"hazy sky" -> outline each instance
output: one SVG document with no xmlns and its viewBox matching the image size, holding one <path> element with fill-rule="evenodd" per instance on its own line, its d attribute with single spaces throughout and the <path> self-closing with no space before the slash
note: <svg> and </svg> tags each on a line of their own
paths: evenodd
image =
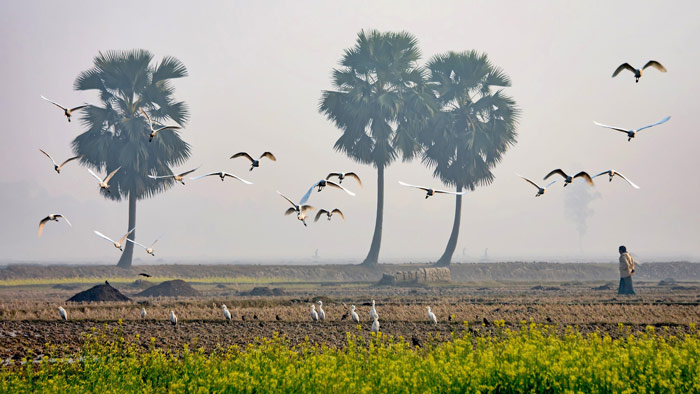
<svg viewBox="0 0 700 394">
<path fill-rule="evenodd" d="M 697 2 L 608 2 L 494 1 L 472 2 L 307 1 L 287 2 L 187 2 L 165 1 L 84 2 L 72 7 L 52 1 L 0 3 L 0 106 L 3 120 L 0 150 L 0 200 L 3 219 L 0 229 L 0 260 L 117 263 L 118 251 L 92 233 L 94 229 L 115 237 L 127 231 L 127 204 L 103 200 L 91 175 L 73 162 L 57 175 L 39 147 L 61 160 L 68 157 L 72 138 L 84 131 L 79 120 L 69 124 L 59 110 L 39 98 L 41 94 L 65 104 L 96 103 L 92 94 L 71 89 L 78 72 L 89 68 L 100 50 L 146 48 L 159 58 L 172 55 L 185 63 L 191 76 L 175 81 L 176 97 L 189 103 L 191 119 L 181 136 L 192 145 L 193 157 L 178 171 L 201 165 L 203 171 L 224 169 L 256 182 L 251 186 L 213 178 L 189 182 L 137 205 L 137 240 L 147 244 L 164 232 L 153 259 L 138 248 L 133 255 L 143 261 L 294 260 L 309 258 L 317 247 L 322 258 L 362 260 L 368 249 L 374 225 L 377 172 L 370 166 L 358 165 L 331 149 L 340 132 L 316 110 L 322 90 L 331 88 L 330 73 L 361 29 L 404 30 L 416 35 L 425 61 L 437 53 L 475 49 L 484 52 L 510 75 L 514 86 L 506 90 L 522 109 L 518 141 L 495 170 L 496 182 L 465 196 L 456 260 L 465 248 L 469 259 L 478 259 L 487 247 L 492 259 L 616 258 L 617 245 L 624 243 L 642 259 L 700 256 L 700 212 L 697 207 L 700 179 L 694 173 L 700 163 L 697 123 L 699 75 L 700 7 Z M 439 196 L 425 200 L 422 192 L 398 186 L 397 181 L 441 187 L 431 171 L 418 162 L 393 164 L 387 169 L 384 232 L 381 255 L 388 260 L 423 261 L 441 256 L 452 226 L 454 197 Z M 294 218 L 281 215 L 288 206 L 274 190 L 299 198 L 314 181 L 337 170 L 358 172 L 366 185 L 363 189 L 348 181 L 357 198 L 332 189 L 312 197 L 313 206 L 343 209 L 348 221 L 320 221 L 305 228 Z M 600 178 L 587 207 L 581 205 L 586 188 L 556 185 L 542 198 L 533 198 L 536 190 L 514 175 L 515 171 L 538 180 L 557 166 L 569 171 L 617 169 L 642 187 L 636 191 L 622 181 Z M 638 67 L 651 58 L 663 62 L 669 73 L 650 71 L 636 85 L 631 74 L 609 78 L 616 66 L 626 61 Z M 671 114 L 668 124 L 645 131 L 629 144 L 623 134 L 594 126 L 591 121 L 636 128 L 659 120 Z M 279 159 L 249 173 L 247 161 L 227 159 L 239 150 L 274 152 Z M 37 221 L 52 211 L 66 214 L 74 227 L 50 223 L 41 239 L 36 238 Z M 580 217 L 588 210 L 586 233 L 579 237 Z"/>
</svg>

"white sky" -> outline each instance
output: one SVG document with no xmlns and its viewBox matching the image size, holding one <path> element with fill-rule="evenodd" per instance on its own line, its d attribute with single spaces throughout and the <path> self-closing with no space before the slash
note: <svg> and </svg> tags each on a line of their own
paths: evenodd
<svg viewBox="0 0 700 394">
<path fill-rule="evenodd" d="M 0 146 L 0 201 L 4 220 L 0 226 L 0 261 L 117 262 L 118 252 L 91 232 L 95 229 L 114 237 L 126 232 L 128 204 L 105 201 L 87 170 L 71 163 L 58 176 L 38 149 L 42 147 L 58 159 L 69 157 L 71 140 L 83 131 L 79 121 L 68 124 L 59 110 L 39 98 L 41 94 L 69 105 L 95 101 L 90 93 L 72 91 L 74 80 L 100 50 L 146 48 L 159 58 L 169 54 L 183 60 L 191 76 L 175 82 L 176 97 L 189 103 L 192 118 L 182 136 L 193 146 L 193 157 L 182 169 L 202 165 L 202 171 L 226 169 L 256 183 L 252 186 L 215 179 L 188 182 L 138 205 L 137 240 L 147 244 L 164 232 L 153 259 L 138 248 L 134 255 L 144 261 L 283 261 L 307 259 L 317 247 L 325 259 L 360 261 L 368 250 L 374 225 L 377 174 L 371 167 L 355 164 L 331 148 L 340 132 L 316 110 L 322 90 L 331 88 L 330 73 L 361 29 L 405 30 L 417 36 L 424 60 L 437 53 L 474 49 L 485 52 L 512 77 L 513 87 L 507 90 L 522 110 L 518 141 L 495 171 L 496 182 L 465 197 L 457 260 L 465 247 L 468 258 L 478 259 L 487 247 L 492 259 L 614 259 L 619 243 L 646 259 L 699 258 L 700 213 L 697 204 L 700 180 L 690 172 L 698 168 L 700 139 L 696 126 L 700 26 L 697 2 L 559 2 L 541 1 L 425 2 L 325 1 L 216 3 L 159 1 L 87 2 L 68 8 L 58 1 L 0 3 L 0 103 L 4 141 Z M 382 257 L 387 261 L 422 261 L 440 257 L 452 226 L 454 199 L 443 195 L 425 201 L 421 192 L 398 186 L 397 181 L 441 187 L 421 163 L 395 163 L 387 169 Z M 557 166 L 569 171 L 618 169 L 642 187 L 636 191 L 623 182 L 599 178 L 585 235 L 580 238 L 566 203 L 567 193 L 581 193 L 573 188 L 554 187 L 543 197 L 534 199 L 535 190 L 515 176 L 515 172 L 538 179 Z M 296 219 L 282 216 L 287 206 L 274 190 L 299 197 L 316 180 L 334 170 L 356 170 L 366 185 L 362 189 L 347 181 L 357 198 L 330 189 L 311 198 L 316 207 L 343 209 L 347 222 L 320 222 L 305 229 Z M 662 62 L 669 71 L 665 75 L 652 69 L 636 85 L 631 74 L 609 78 L 616 66 L 626 61 L 638 67 L 651 58 Z M 593 126 L 592 121 L 636 128 L 659 120 L 671 114 L 668 124 L 645 131 L 629 144 L 623 134 Z M 249 173 L 247 162 L 227 159 L 242 149 L 258 154 L 270 149 L 279 159 Z M 52 212 L 63 212 L 74 224 L 73 228 L 50 222 L 41 240 L 35 236 L 39 219 Z"/>
</svg>

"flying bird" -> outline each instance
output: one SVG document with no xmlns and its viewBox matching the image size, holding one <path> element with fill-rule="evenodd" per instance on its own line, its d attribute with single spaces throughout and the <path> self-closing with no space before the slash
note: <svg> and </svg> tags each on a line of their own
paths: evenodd
<svg viewBox="0 0 700 394">
<path fill-rule="evenodd" d="M 330 222 L 332 215 L 337 213 L 343 220 L 345 220 L 344 215 L 340 210 L 336 208 L 331 211 L 330 211 L 323 209 L 319 210 L 319 211 L 315 216 L 315 217 L 314 221 L 317 222 L 323 214 L 326 214 L 328 222 L 329 220 Z"/>
<path fill-rule="evenodd" d="M 71 161 L 78 159 L 82 156 L 80 155 L 69 158 L 59 165 L 58 165 L 52 157 L 46 152 L 41 149 L 39 149 L 41 153 L 42 153 L 48 157 L 52 162 L 54 166 L 54 170 L 59 174 L 62 167 Z"/>
<path fill-rule="evenodd" d="M 355 193 L 336 183 L 332 181 L 322 179 L 312 185 L 300 200 L 300 204 L 304 204 L 309 198 L 314 189 L 317 188 L 317 192 L 321 192 L 326 186 L 330 186 L 344 191 L 351 196 L 355 196 Z"/>
<path fill-rule="evenodd" d="M 590 186 L 594 186 L 594 183 L 592 179 L 589 174 L 584 171 L 582 171 L 573 176 L 567 175 L 563 170 L 559 169 L 554 169 L 543 178 L 545 180 L 551 176 L 557 174 L 564 178 L 564 187 L 573 182 L 574 178 L 583 178 Z"/>
<path fill-rule="evenodd" d="M 618 74 L 624 70 L 629 70 L 635 75 L 635 81 L 637 84 L 642 75 L 642 71 L 648 68 L 648 67 L 652 67 L 662 72 L 666 72 L 665 67 L 655 60 L 651 60 L 646 63 L 642 69 L 637 69 L 633 67 L 628 63 L 624 63 L 617 67 L 617 68 L 612 75 L 612 77 L 616 77 Z"/>
<path fill-rule="evenodd" d="M 156 179 L 171 178 L 175 180 L 177 182 L 179 182 L 183 185 L 185 185 L 184 181 L 184 177 L 189 174 L 197 170 L 199 167 L 179 174 L 165 175 L 160 176 L 156 175 L 148 175 L 149 178 Z"/>
<path fill-rule="evenodd" d="M 109 189 L 110 187 L 109 182 L 116 173 L 116 172 L 120 170 L 121 166 L 120 166 L 107 175 L 104 179 L 102 179 L 91 170 L 88 168 L 89 173 L 98 180 L 98 184 L 100 187 L 100 189 L 105 189 L 108 193 L 112 193 Z"/>
<path fill-rule="evenodd" d="M 322 308 L 322 304 L 323 304 L 321 300 L 320 300 L 317 302 L 319 306 L 318 309 L 318 317 L 320 321 L 324 321 L 326 316 L 325 312 Z"/>
<path fill-rule="evenodd" d="M 140 273 L 137 275 L 143 276 L 149 278 L 151 277 L 151 275 L 146 273 Z"/>
<path fill-rule="evenodd" d="M 328 180 L 332 177 L 337 177 L 338 179 L 338 184 L 342 184 L 342 181 L 347 177 L 355 179 L 362 188 L 362 183 L 358 175 L 353 172 L 349 172 L 345 173 L 341 172 L 331 172 L 333 173 L 329 173 L 325 179 Z"/>
<path fill-rule="evenodd" d="M 352 305 L 350 314 L 354 322 L 359 323 L 360 321 L 359 315 L 355 312 L 355 305 Z"/>
<path fill-rule="evenodd" d="M 251 172 L 254 168 L 259 167 L 260 163 L 261 158 L 267 158 L 272 161 L 276 161 L 276 157 L 270 152 L 264 152 L 257 160 L 252 158 L 248 153 L 244 152 L 239 152 L 230 157 L 230 159 L 232 159 L 240 157 L 244 157 L 251 161 L 251 166 L 249 170 Z"/>
<path fill-rule="evenodd" d="M 445 194 L 460 195 L 464 195 L 468 192 L 465 191 L 461 192 L 454 192 L 450 191 L 438 190 L 421 186 L 418 186 L 405 183 L 399 180 L 399 184 L 403 186 L 417 188 L 426 191 L 426 199 L 434 195 L 435 194 Z"/>
<path fill-rule="evenodd" d="M 629 184 L 636 189 L 640 189 L 640 187 L 628 179 L 623 175 L 620 173 L 616 171 L 611 169 L 612 170 L 604 171 L 592 177 L 594 178 L 607 174 L 609 177 L 609 182 L 612 182 L 614 176 L 618 176 L 624 180 Z"/>
<path fill-rule="evenodd" d="M 315 209 L 313 206 L 307 205 L 302 205 L 302 203 L 297 204 L 287 197 L 282 194 L 278 191 L 276 192 L 292 205 L 292 208 L 288 208 L 285 212 L 285 215 L 289 215 L 295 213 L 297 214 L 297 219 L 301 221 L 307 227 L 306 219 L 306 215 L 308 211 Z"/>
<path fill-rule="evenodd" d="M 58 309 L 59 314 L 62 320 L 67 320 L 67 313 L 65 309 L 61 306 L 59 306 Z"/>
<path fill-rule="evenodd" d="M 199 176 L 191 178 L 189 179 L 196 180 L 201 179 L 205 177 L 212 176 L 219 176 L 222 182 L 223 180 L 224 182 L 225 177 L 230 177 L 238 180 L 244 183 L 249 185 L 253 184 L 253 183 L 239 177 L 235 175 L 222 171 L 218 172 L 213 172 Z"/>
<path fill-rule="evenodd" d="M 435 315 L 431 310 L 431 306 L 430 308 L 428 305 L 427 310 L 429 320 L 435 324 L 437 324 L 437 319 Z"/>
<path fill-rule="evenodd" d="M 149 136 L 149 142 L 152 142 L 153 138 L 160 132 L 166 130 L 170 130 L 181 129 L 181 127 L 179 126 L 163 126 L 156 129 L 154 129 L 152 121 L 150 117 L 147 112 L 142 109 L 140 109 L 141 113 L 145 116 L 148 122 L 151 132 Z"/>
<path fill-rule="evenodd" d="M 318 321 L 319 317 L 317 311 L 316 313 L 315 305 L 311 305 L 311 310 L 310 315 L 313 322 Z"/>
<path fill-rule="evenodd" d="M 380 328 L 380 323 L 379 325 L 378 317 L 376 317 L 373 322 L 372 324 L 371 331 L 374 332 L 379 332 Z"/>
<path fill-rule="evenodd" d="M 38 231 L 38 237 L 41 237 L 42 234 L 44 229 L 45 224 L 49 221 L 54 221 L 59 222 L 58 218 L 63 218 L 69 226 L 73 227 L 72 226 L 68 219 L 64 216 L 61 214 L 49 214 L 49 215 L 41 220 L 39 224 Z"/>
<path fill-rule="evenodd" d="M 653 124 L 649 125 L 636 129 L 626 129 L 607 125 L 599 123 L 595 121 L 593 123 L 598 126 L 607 128 L 622 132 L 627 134 L 628 138 L 628 143 L 632 139 L 636 137 L 636 133 L 642 130 L 655 126 L 662 124 L 668 121 L 672 117 L 668 116 L 667 117 Z"/>
<path fill-rule="evenodd" d="M 152 256 L 155 256 L 153 246 L 157 243 L 160 238 L 159 236 L 150 246 L 151 247 L 147 247 L 142 244 L 131 239 L 127 239 L 127 242 L 130 242 L 141 247 L 145 249 L 146 253 Z"/>
<path fill-rule="evenodd" d="M 538 191 L 535 197 L 539 197 L 545 193 L 547 188 L 553 184 L 556 183 L 556 180 L 552 181 L 546 185 L 547 186 L 542 187 L 537 184 L 529 179 L 523 176 L 516 174 L 516 175 L 520 177 L 527 182 L 534 186 L 538 189 Z"/>
<path fill-rule="evenodd" d="M 72 112 L 77 111 L 87 107 L 87 105 L 83 105 L 72 108 L 65 107 L 53 101 L 48 99 L 42 95 L 41 98 L 51 103 L 60 108 L 64 111 L 64 115 L 68 118 L 67 119 L 69 123 L 71 120 Z"/>
<path fill-rule="evenodd" d="M 147 315 L 146 309 L 144 308 L 142 308 L 140 315 L 142 319 L 145 319 Z"/>
<path fill-rule="evenodd" d="M 170 323 L 174 326 L 176 326 L 178 321 L 177 317 L 174 312 L 174 311 L 171 310 L 170 315 L 170 319 L 169 317 Z"/>
<path fill-rule="evenodd" d="M 123 251 L 122 247 L 124 244 L 125 240 L 135 229 L 135 227 L 129 231 L 122 237 L 118 240 L 120 241 L 115 241 L 106 236 L 98 231 L 95 230 L 94 233 L 100 237 L 113 243 L 114 246 L 121 251 Z"/>
</svg>

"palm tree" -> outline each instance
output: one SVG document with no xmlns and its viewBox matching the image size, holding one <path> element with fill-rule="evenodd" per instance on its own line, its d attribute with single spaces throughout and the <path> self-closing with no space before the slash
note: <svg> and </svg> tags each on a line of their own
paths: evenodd
<svg viewBox="0 0 700 394">
<path fill-rule="evenodd" d="M 360 32 L 354 47 L 346 49 L 339 68 L 333 70 L 333 83 L 335 90 L 323 91 L 319 110 L 341 130 L 342 134 L 333 147 L 359 163 L 373 165 L 377 170 L 377 208 L 374 234 L 369 252 L 362 265 L 377 266 L 381 242 L 384 195 L 384 171 L 400 154 L 404 160 L 412 159 L 420 147 L 416 139 L 416 119 L 420 119 L 422 115 L 431 113 L 429 102 L 422 100 L 431 94 L 424 87 L 424 70 L 417 64 L 420 54 L 415 37 L 405 32 L 379 32 L 374 30 Z"/>
<path fill-rule="evenodd" d="M 502 89 L 492 89 L 510 86 L 510 79 L 501 69 L 492 65 L 485 54 L 470 51 L 459 53 L 451 52 L 433 57 L 428 64 L 430 85 L 434 93 L 440 109 L 423 130 L 420 138 L 425 147 L 423 154 L 423 162 L 433 169 L 434 175 L 447 185 L 455 187 L 460 192 L 464 189 L 473 190 L 477 187 L 488 185 L 493 182 L 494 176 L 491 170 L 499 163 L 507 149 L 516 142 L 516 128 L 519 112 L 514 100 L 503 94 Z M 461 212 L 462 196 L 458 194 L 456 198 L 455 215 L 452 232 L 443 255 L 437 260 L 436 265 L 449 266 L 458 240 Z"/>
<path fill-rule="evenodd" d="M 75 90 L 98 90 L 100 105 L 90 105 L 83 112 L 82 123 L 87 127 L 86 131 L 75 138 L 72 143 L 75 155 L 82 155 L 81 162 L 90 167 L 108 172 L 121 167 L 111 181 L 110 192 L 101 190 L 103 197 L 117 201 L 128 197 L 129 205 L 129 229 L 135 228 L 136 201 L 162 192 L 175 185 L 172 179 L 151 179 L 146 176 L 151 173 L 171 174 L 170 167 L 184 163 L 190 157 L 190 146 L 180 138 L 175 130 L 163 130 L 149 143 L 150 127 L 141 111 L 147 112 L 154 123 L 170 120 L 182 126 L 189 117 L 186 103 L 173 99 L 174 90 L 170 80 L 187 76 L 187 69 L 178 59 L 168 56 L 153 65 L 153 55 L 145 50 L 100 52 L 94 59 L 94 67 L 79 74 L 74 84 Z M 128 241 L 118 263 L 118 267 L 131 267 L 134 243 Z M 128 238 L 135 240 L 135 231 Z"/>
</svg>

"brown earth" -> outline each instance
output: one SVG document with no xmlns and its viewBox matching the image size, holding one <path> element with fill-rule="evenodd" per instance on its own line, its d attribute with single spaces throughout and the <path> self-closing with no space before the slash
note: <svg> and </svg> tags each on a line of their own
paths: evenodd
<svg viewBox="0 0 700 394">
<path fill-rule="evenodd" d="M 97 302 L 120 301 L 130 301 L 130 299 L 106 282 L 105 284 L 97 285 L 89 289 L 76 294 L 67 300 L 69 302 Z"/>
<path fill-rule="evenodd" d="M 177 280 L 166 281 L 151 287 L 135 295 L 139 297 L 195 297 L 201 294 L 185 281 L 177 279 Z"/>
</svg>

